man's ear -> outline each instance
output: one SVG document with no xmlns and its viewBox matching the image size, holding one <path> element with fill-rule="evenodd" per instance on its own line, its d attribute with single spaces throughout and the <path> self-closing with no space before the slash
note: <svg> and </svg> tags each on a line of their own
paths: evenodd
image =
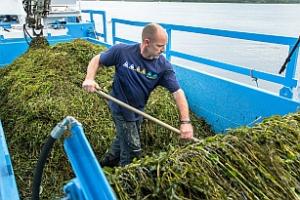
<svg viewBox="0 0 300 200">
<path fill-rule="evenodd" d="M 149 45 L 150 44 L 150 40 L 151 39 L 148 38 L 144 39 L 144 43 L 145 45 Z"/>
</svg>

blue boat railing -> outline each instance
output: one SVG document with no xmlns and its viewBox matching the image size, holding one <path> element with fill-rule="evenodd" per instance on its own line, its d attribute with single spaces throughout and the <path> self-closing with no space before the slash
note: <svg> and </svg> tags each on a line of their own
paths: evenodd
<svg viewBox="0 0 300 200">
<path fill-rule="evenodd" d="M 281 36 L 276 36 L 263 34 L 251 33 L 242 32 L 208 28 L 186 26 L 180 25 L 164 24 L 160 24 L 165 28 L 168 35 L 168 43 L 166 47 L 166 57 L 169 61 L 173 57 L 175 57 L 198 63 L 203 64 L 237 73 L 243 75 L 251 76 L 259 79 L 282 85 L 279 95 L 285 97 L 289 98 L 293 98 L 292 89 L 297 86 L 297 81 L 295 78 L 295 74 L 297 62 L 299 47 L 296 50 L 290 61 L 287 66 L 286 71 L 284 76 L 283 76 L 249 68 L 226 63 L 215 60 L 209 59 L 202 57 L 191 55 L 183 52 L 172 50 L 172 31 L 178 31 L 201 34 L 223 37 L 244 40 L 267 43 L 282 45 L 287 45 L 290 52 L 297 41 L 297 38 Z M 132 43 L 136 42 L 125 38 L 118 37 L 116 33 L 117 28 L 117 24 L 123 24 L 133 26 L 137 26 L 142 27 L 149 22 L 139 22 L 114 18 L 112 21 L 112 38 L 113 44 L 118 42 L 127 43 Z"/>
</svg>

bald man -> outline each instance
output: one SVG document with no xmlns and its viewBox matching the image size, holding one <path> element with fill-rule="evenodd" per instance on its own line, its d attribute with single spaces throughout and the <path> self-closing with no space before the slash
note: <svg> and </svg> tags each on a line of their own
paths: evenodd
<svg viewBox="0 0 300 200">
<path fill-rule="evenodd" d="M 152 91 L 159 85 L 164 87 L 172 93 L 180 114 L 180 137 L 184 139 L 191 139 L 193 136 L 193 128 L 190 121 L 189 110 L 186 98 L 176 79 L 175 73 L 170 63 L 162 54 L 165 50 L 167 42 L 167 35 L 164 29 L 158 24 L 154 23 L 150 23 L 143 28 L 142 35 L 142 39 L 141 43 L 131 45 L 123 44 L 118 44 L 113 46 L 105 52 L 95 56 L 90 62 L 87 69 L 87 75 L 82 85 L 84 89 L 90 92 L 95 92 L 99 86 L 95 81 L 96 71 L 103 66 L 115 66 L 115 73 L 111 95 L 120 100 L 140 110 L 143 110 Z M 113 119 L 116 126 L 116 136 L 111 147 L 100 162 L 102 167 L 106 166 L 113 167 L 119 165 L 124 166 L 132 162 L 133 158 L 141 156 L 140 130 L 142 121 L 142 116 L 134 113 L 110 101 L 109 106 L 111 110 Z"/>
</svg>

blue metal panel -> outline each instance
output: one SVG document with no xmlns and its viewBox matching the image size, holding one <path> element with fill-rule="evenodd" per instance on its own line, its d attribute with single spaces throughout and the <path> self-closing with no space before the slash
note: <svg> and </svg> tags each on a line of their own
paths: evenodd
<svg viewBox="0 0 300 200">
<path fill-rule="evenodd" d="M 113 45 L 116 44 L 116 38 L 115 40 L 116 34 L 116 24 L 114 19 L 112 19 L 112 43 Z"/>
<path fill-rule="evenodd" d="M 71 136 L 64 140 L 64 147 L 72 166 L 74 172 L 80 184 L 82 192 L 86 200 L 94 200 L 98 199 L 105 200 L 112 200 L 116 199 L 115 195 L 112 190 L 107 180 L 88 141 L 84 134 L 81 124 L 77 123 L 78 124 L 72 124 L 71 132 L 72 132 Z"/>
<path fill-rule="evenodd" d="M 82 188 L 81 188 L 79 180 L 76 178 L 74 179 L 73 179 L 64 186 L 64 191 L 66 195 L 66 199 L 71 200 L 84 200 L 85 198 L 82 192 Z"/>
<path fill-rule="evenodd" d="M 19 200 L 19 196 L 16 183 L 12 165 L 10 158 L 9 152 L 7 147 L 3 129 L 1 121 L 0 122 L 0 199 L 3 200 L 8 199 L 15 200 Z"/>
<path fill-rule="evenodd" d="M 24 39 L 11 39 L 1 40 L 0 38 L 0 67 L 11 63 L 12 61 L 22 54 L 27 50 L 28 46 Z"/>
<path fill-rule="evenodd" d="M 295 87 L 294 86 L 290 84 L 293 80 L 293 77 L 295 77 L 296 70 L 297 64 L 297 60 L 299 52 L 299 45 L 294 52 L 294 53 L 291 58 L 289 64 L 288 62 L 285 74 L 285 79 L 290 82 L 286 84 L 284 84 L 284 86 L 280 91 L 280 95 L 282 96 L 286 96 L 292 98 L 292 93 L 291 88 Z M 291 52 L 294 46 L 295 45 L 290 45 L 289 49 L 289 53 Z"/>
<path fill-rule="evenodd" d="M 170 61 L 171 61 L 171 51 L 172 45 L 171 47 L 172 41 L 172 33 L 171 35 L 172 29 L 168 28 L 166 30 L 168 37 L 168 42 L 165 50 L 166 54 L 166 58 Z"/>
<path fill-rule="evenodd" d="M 77 18 L 76 16 L 69 16 L 71 17 L 66 17 L 66 22 L 69 22 L 76 23 L 78 19 Z"/>
<path fill-rule="evenodd" d="M 95 38 L 94 27 L 93 23 L 67 23 L 66 26 L 68 29 L 68 35 L 73 37 L 75 38 L 90 37 Z"/>
<path fill-rule="evenodd" d="M 223 132 L 228 129 L 250 124 L 258 119 L 278 114 L 279 115 L 283 115 L 288 113 L 297 111 L 300 107 L 300 103 L 256 88 L 247 86 L 233 81 L 216 77 L 197 71 L 176 66 L 175 67 L 178 79 L 187 96 L 190 107 L 197 115 L 205 118 L 209 124 L 211 124 L 214 130 L 218 132 Z"/>
<path fill-rule="evenodd" d="M 10 29 L 12 27 L 11 24 L 11 23 L 0 22 L 0 27 L 2 27 L 6 29 Z"/>
<path fill-rule="evenodd" d="M 104 33 L 99 33 L 95 31 L 97 36 L 100 36 L 104 38 L 104 42 L 107 42 L 107 35 L 106 18 L 106 13 L 105 11 L 95 10 L 83 10 L 80 12 L 85 13 L 89 13 L 91 22 L 92 22 L 94 26 L 94 30 L 95 30 L 95 26 L 94 15 L 97 14 L 102 16 L 103 32 Z"/>
<path fill-rule="evenodd" d="M 16 38 L 14 39 L 9 39 L 1 40 L 0 38 L 0 68 L 12 63 L 16 58 L 20 56 L 27 51 L 28 47 L 28 45 L 25 39 L 21 38 Z M 64 35 L 62 36 L 49 36 L 47 37 L 48 41 L 51 45 L 54 44 L 61 42 L 66 42 L 75 39 L 74 37 L 68 35 Z"/>
<path fill-rule="evenodd" d="M 294 52 L 294 54 L 293 54 L 291 59 L 287 66 L 286 72 L 286 76 L 288 79 L 292 79 L 295 75 L 296 70 L 297 60 L 298 56 L 297 56 L 299 52 L 299 45 Z M 291 52 L 294 46 L 294 44 L 292 45 L 290 45 L 289 49 L 289 53 Z"/>
</svg>

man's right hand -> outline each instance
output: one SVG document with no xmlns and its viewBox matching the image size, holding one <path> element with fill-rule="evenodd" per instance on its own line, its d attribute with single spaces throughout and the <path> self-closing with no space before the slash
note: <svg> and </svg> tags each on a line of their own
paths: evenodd
<svg viewBox="0 0 300 200">
<path fill-rule="evenodd" d="M 82 82 L 82 86 L 86 91 L 90 92 L 94 92 L 98 89 L 100 89 L 99 85 L 93 80 L 89 79 L 85 79 L 83 83 Z"/>
</svg>

